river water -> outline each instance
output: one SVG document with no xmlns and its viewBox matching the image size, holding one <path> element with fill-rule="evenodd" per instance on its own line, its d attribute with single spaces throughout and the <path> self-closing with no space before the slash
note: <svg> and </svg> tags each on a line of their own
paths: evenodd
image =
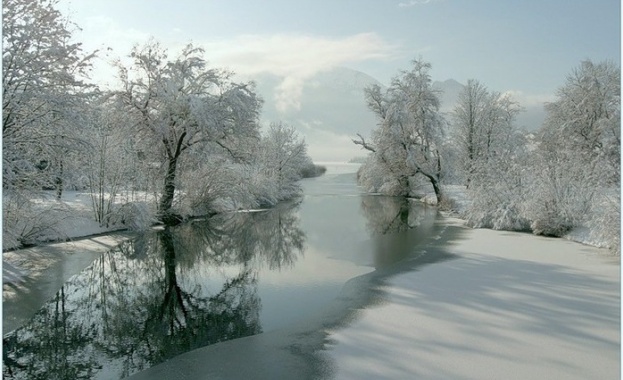
<svg viewBox="0 0 623 380">
<path fill-rule="evenodd" d="M 199 220 L 175 227 L 152 231 L 128 241 L 98 257 L 90 266 L 68 280 L 56 294 L 24 325 L 4 336 L 4 377 L 19 379 L 75 379 L 82 378 L 113 379 L 126 377 L 192 350 L 249 336 L 279 334 L 298 324 L 325 326 L 342 323 L 354 309 L 365 307 L 374 301 L 373 288 L 352 279 L 368 278 L 370 273 L 391 273 L 412 268 L 402 264 L 417 257 L 421 244 L 436 234 L 437 209 L 404 199 L 364 194 L 356 185 L 355 174 L 358 164 L 329 165 L 325 176 L 302 181 L 304 194 L 300 199 L 284 203 L 273 209 L 225 214 L 206 220 Z M 345 299 L 345 286 L 351 284 L 350 294 L 355 296 Z M 321 327 L 307 327 L 317 331 Z"/>
</svg>

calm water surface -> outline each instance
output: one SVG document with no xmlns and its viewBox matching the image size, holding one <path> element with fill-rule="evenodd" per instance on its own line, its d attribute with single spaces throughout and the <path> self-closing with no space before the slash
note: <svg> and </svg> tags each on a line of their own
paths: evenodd
<svg viewBox="0 0 623 380">
<path fill-rule="evenodd" d="M 22 327 L 4 336 L 4 378 L 29 379 L 71 379 L 86 378 L 109 379 L 125 377 L 191 350 L 224 341 L 281 329 L 320 313 L 338 297 L 346 281 L 378 269 L 391 268 L 413 253 L 423 236 L 430 235 L 436 216 L 436 210 L 403 199 L 363 194 L 355 184 L 355 172 L 358 165 L 330 165 L 326 176 L 303 181 L 304 197 L 265 211 L 233 213 L 147 233 L 105 253 L 79 274 L 73 277 Z"/>
</svg>

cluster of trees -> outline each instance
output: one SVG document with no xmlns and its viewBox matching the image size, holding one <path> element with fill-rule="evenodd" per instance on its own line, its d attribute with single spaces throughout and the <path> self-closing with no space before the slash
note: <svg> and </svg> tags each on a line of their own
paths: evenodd
<svg viewBox="0 0 623 380">
<path fill-rule="evenodd" d="M 556 100 L 546 104 L 547 117 L 542 127 L 534 133 L 518 130 L 514 120 L 521 109 L 520 105 L 507 95 L 492 91 L 476 80 L 470 80 L 464 88 L 453 111 L 447 116 L 439 111 L 439 97 L 433 88 L 429 74 L 431 64 L 416 59 L 411 70 L 401 72 L 384 91 L 377 85 L 365 89 L 368 106 L 378 117 L 378 127 L 373 133 L 371 141 L 367 141 L 361 136 L 353 142 L 372 152 L 358 174 L 358 180 L 368 191 L 405 196 L 421 196 L 432 188 L 439 204 L 445 207 L 453 207 L 452 200 L 444 194 L 445 185 L 465 185 L 470 202 L 463 214 L 470 226 L 500 229 L 530 231 L 541 235 L 562 236 L 577 227 L 586 227 L 590 232 L 589 240 L 620 251 L 620 68 L 610 62 L 596 63 L 585 61 L 569 75 L 565 84 L 558 90 Z"/>
<path fill-rule="evenodd" d="M 174 58 L 154 40 L 132 49 L 129 63 L 115 62 L 120 83 L 117 89 L 104 90 L 89 82 L 88 74 L 97 52 L 85 53 L 80 44 L 72 41 L 73 25 L 55 8 L 56 1 L 7 0 L 3 2 L 3 236 L 8 245 L 29 244 L 53 228 L 64 205 L 60 201 L 65 190 L 83 190 L 91 193 L 94 218 L 103 226 L 119 223 L 139 228 L 156 220 L 173 225 L 187 215 L 212 213 L 234 208 L 247 208 L 273 205 L 300 192 L 296 181 L 303 177 L 322 174 L 307 155 L 305 142 L 287 125 L 275 123 L 263 134 L 259 121 L 262 100 L 255 92 L 253 82 L 236 82 L 233 72 L 208 67 L 202 48 L 189 44 Z M 46 208 L 37 204 L 43 190 L 54 190 L 59 202 Z"/>
</svg>

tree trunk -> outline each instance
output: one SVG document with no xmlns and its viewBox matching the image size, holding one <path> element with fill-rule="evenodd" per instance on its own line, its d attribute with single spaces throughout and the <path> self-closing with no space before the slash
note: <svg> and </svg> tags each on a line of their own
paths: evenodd
<svg viewBox="0 0 623 380">
<path fill-rule="evenodd" d="M 437 204 L 438 205 L 440 205 L 442 200 L 443 196 L 441 189 L 441 187 L 438 180 L 435 178 L 430 177 L 430 180 L 434 190 L 436 196 Z"/>
<path fill-rule="evenodd" d="M 62 198 L 63 188 L 63 173 L 64 169 L 63 165 L 63 161 L 61 158 L 59 166 L 59 172 L 56 178 L 55 182 L 57 195 L 57 199 L 59 200 Z"/>
<path fill-rule="evenodd" d="M 167 148 L 168 160 L 168 166 L 164 181 L 164 187 L 159 207 L 159 216 L 165 225 L 174 225 L 178 224 L 182 221 L 182 217 L 171 212 L 175 190 L 175 182 L 177 166 L 177 161 L 183 149 L 183 143 L 187 133 L 184 131 L 176 142 L 174 151 L 170 151 L 167 139 L 164 141 Z"/>
<path fill-rule="evenodd" d="M 398 179 L 400 191 L 400 196 L 405 196 L 405 197 L 409 196 L 410 191 L 409 182 L 409 177 L 407 176 L 400 176 Z"/>
<path fill-rule="evenodd" d="M 175 182 L 177 163 L 177 157 L 169 158 L 168 167 L 164 181 L 164 186 L 161 200 L 159 206 L 159 215 L 167 225 L 167 219 L 169 219 L 171 215 L 171 210 L 174 197 L 175 187 Z"/>
</svg>

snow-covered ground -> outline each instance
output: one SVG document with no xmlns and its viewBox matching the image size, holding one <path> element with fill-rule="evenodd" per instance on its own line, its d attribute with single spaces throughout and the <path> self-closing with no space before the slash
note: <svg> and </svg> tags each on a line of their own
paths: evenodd
<svg viewBox="0 0 623 380">
<path fill-rule="evenodd" d="M 445 214 L 461 218 L 464 217 L 466 211 L 470 204 L 470 200 L 467 193 L 466 187 L 462 185 L 445 185 L 443 189 L 445 196 L 452 201 L 452 210 L 444 212 Z M 584 226 L 579 226 L 574 228 L 563 236 L 561 237 L 564 239 L 596 247 L 607 247 L 609 243 L 604 237 L 597 234 L 588 227 Z M 434 193 L 430 192 L 425 195 L 422 199 L 423 202 L 430 204 L 436 204 L 436 198 Z"/>
<path fill-rule="evenodd" d="M 431 265 L 391 278 L 384 287 L 388 301 L 380 307 L 364 310 L 356 321 L 347 327 L 331 332 L 328 355 L 336 362 L 336 379 L 620 379 L 620 258 L 609 255 L 607 250 L 588 247 L 561 239 L 547 238 L 520 233 L 466 228 L 461 220 L 449 218 L 449 227 L 459 235 L 445 244 L 431 247 L 426 254 L 433 255 L 440 249 L 455 255 L 455 259 Z"/>
<path fill-rule="evenodd" d="M 33 281 L 44 271 L 46 263 L 50 266 L 61 260 L 58 256 L 62 251 L 69 255 L 76 252 L 100 252 L 104 249 L 110 249 L 113 245 L 121 243 L 120 236 L 126 238 L 131 235 L 100 236 L 124 229 L 124 227 L 102 227 L 93 217 L 90 194 L 78 191 L 65 191 L 60 202 L 55 198 L 55 194 L 51 192 L 37 201 L 42 209 L 51 210 L 46 216 L 55 219 L 54 226 L 42 237 L 50 242 L 42 242 L 39 246 L 5 252 L 3 252 L 3 284 L 13 284 L 17 286 L 28 277 L 29 281 Z M 11 243 L 3 240 L 3 249 L 17 249 L 17 242 Z M 116 203 L 121 204 L 125 199 L 118 197 Z M 49 257 L 44 259 L 47 251 Z M 144 193 L 142 197 L 149 197 Z M 36 264 L 36 268 L 31 266 Z M 35 260 L 31 260 L 34 256 Z"/>
<path fill-rule="evenodd" d="M 105 233 L 117 230 L 124 229 L 119 227 L 102 227 L 94 218 L 92 207 L 92 202 L 90 194 L 86 192 L 76 191 L 65 191 L 60 201 L 56 199 L 54 192 L 51 191 L 46 193 L 35 202 L 40 209 L 41 214 L 46 218 L 53 220 L 52 228 L 48 229 L 40 238 L 41 240 L 60 241 Z M 18 242 L 3 241 L 3 250 L 14 249 L 18 247 Z M 126 201 L 121 196 L 117 196 L 115 204 L 119 205 Z"/>
</svg>

